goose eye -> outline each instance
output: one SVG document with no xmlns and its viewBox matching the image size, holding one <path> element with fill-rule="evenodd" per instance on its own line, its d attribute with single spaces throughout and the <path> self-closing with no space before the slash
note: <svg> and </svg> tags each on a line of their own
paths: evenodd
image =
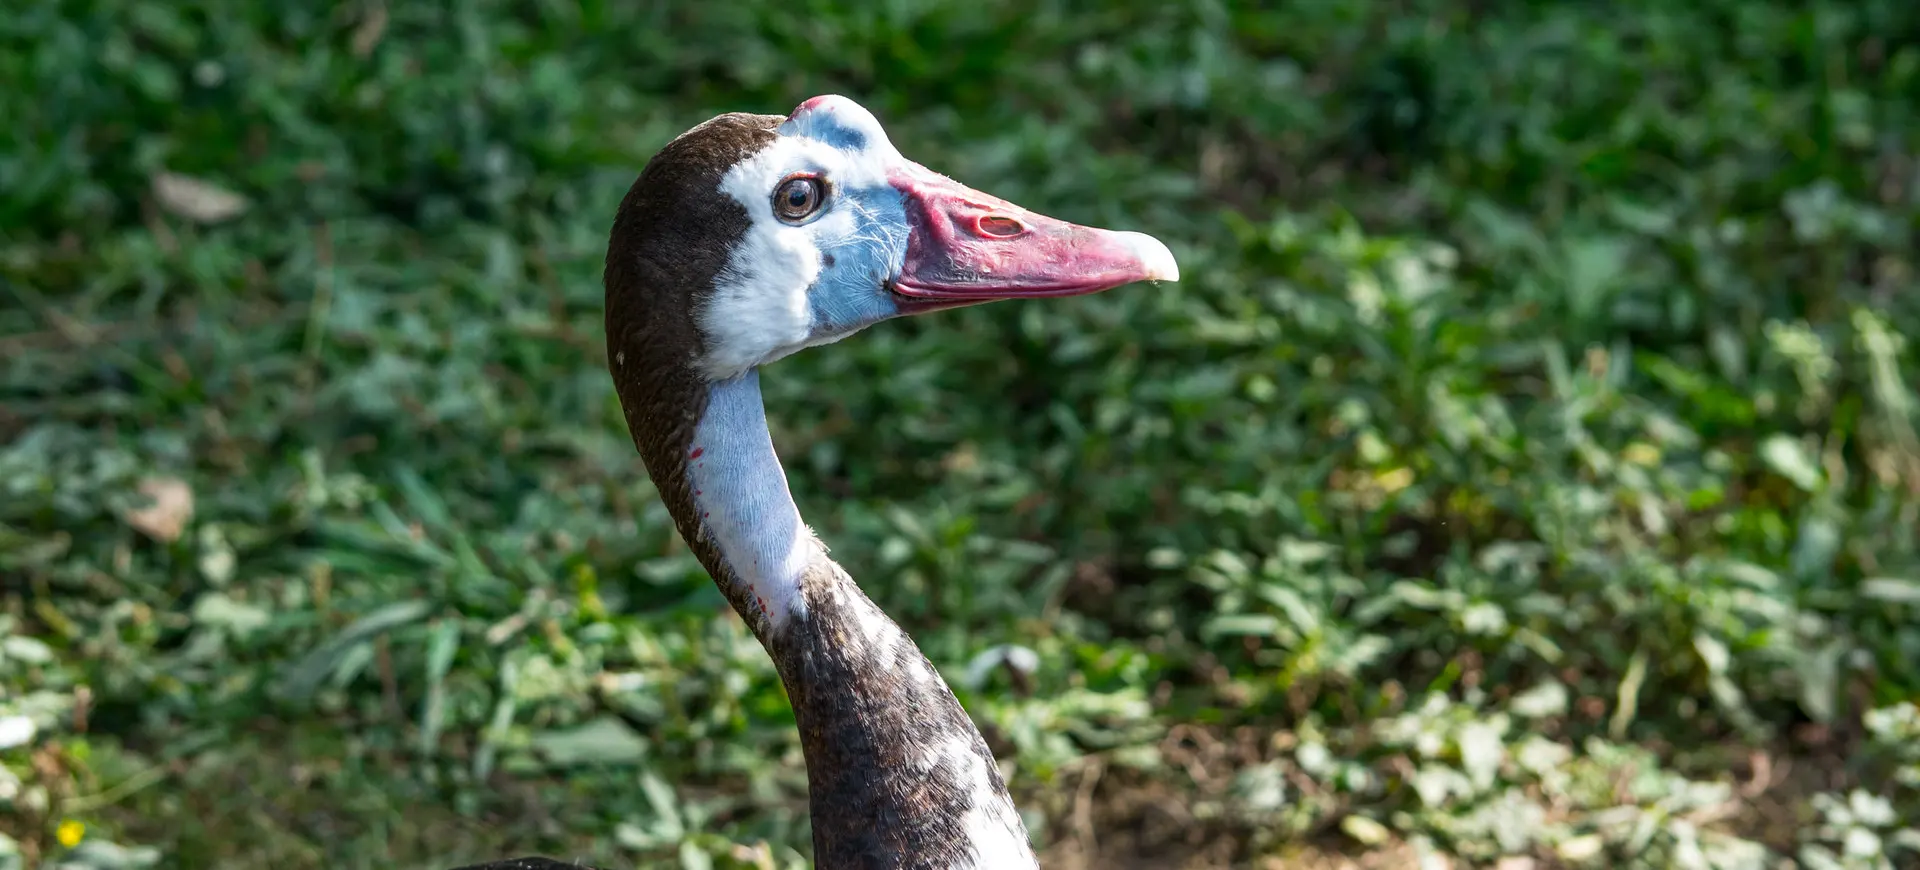
<svg viewBox="0 0 1920 870">
<path fill-rule="evenodd" d="M 777 216 L 786 221 L 795 222 L 805 219 L 818 211 L 824 201 L 825 192 L 820 179 L 812 176 L 794 176 L 785 180 L 774 192 L 773 205 Z"/>
</svg>

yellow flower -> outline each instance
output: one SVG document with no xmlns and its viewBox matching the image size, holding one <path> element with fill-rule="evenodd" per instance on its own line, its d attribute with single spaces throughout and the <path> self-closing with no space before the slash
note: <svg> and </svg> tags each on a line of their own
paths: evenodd
<svg viewBox="0 0 1920 870">
<path fill-rule="evenodd" d="M 56 829 L 56 838 L 65 848 L 72 848 L 79 844 L 85 835 L 85 825 L 80 821 L 69 819 L 61 822 Z"/>
</svg>

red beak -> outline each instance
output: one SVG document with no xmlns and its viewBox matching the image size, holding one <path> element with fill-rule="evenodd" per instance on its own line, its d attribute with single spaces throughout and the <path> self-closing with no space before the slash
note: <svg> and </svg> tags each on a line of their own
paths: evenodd
<svg viewBox="0 0 1920 870">
<path fill-rule="evenodd" d="M 1149 235 L 1082 226 L 1041 215 L 963 185 L 904 160 L 889 176 L 890 183 L 904 194 L 910 232 L 902 271 L 893 288 L 897 294 L 937 307 L 1022 297 L 1053 297 L 1089 294 L 1143 280 L 1178 281 L 1178 267 L 1168 247 Z"/>
</svg>

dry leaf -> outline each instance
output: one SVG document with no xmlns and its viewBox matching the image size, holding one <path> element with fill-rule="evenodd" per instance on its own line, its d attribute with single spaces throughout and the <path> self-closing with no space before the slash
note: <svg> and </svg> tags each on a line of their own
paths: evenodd
<svg viewBox="0 0 1920 870">
<path fill-rule="evenodd" d="M 161 172 L 153 179 L 153 192 L 161 207 L 171 213 L 199 223 L 209 224 L 227 220 L 244 212 L 248 204 L 244 197 L 208 182 L 188 176 L 169 172 Z"/>
<path fill-rule="evenodd" d="M 152 500 L 149 505 L 128 511 L 125 517 L 126 522 L 135 529 L 158 541 L 171 542 L 179 538 L 193 514 L 193 495 L 189 485 L 179 479 L 158 477 L 144 479 L 139 486 L 140 493 Z"/>
<path fill-rule="evenodd" d="M 355 57 L 366 58 L 380 42 L 388 23 L 388 14 L 385 5 L 381 3 L 372 6 L 353 32 L 351 40 L 351 47 Z"/>
</svg>

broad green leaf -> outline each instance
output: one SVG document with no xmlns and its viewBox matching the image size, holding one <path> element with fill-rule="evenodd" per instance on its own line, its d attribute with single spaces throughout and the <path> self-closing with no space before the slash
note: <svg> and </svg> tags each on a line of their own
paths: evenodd
<svg viewBox="0 0 1920 870">
<path fill-rule="evenodd" d="M 424 618 L 432 610 L 432 605 L 422 600 L 414 599 L 387 604 L 361 617 L 285 670 L 275 690 L 282 698 L 297 702 L 307 701 L 320 683 L 341 666 L 354 648 L 376 636 Z"/>
<path fill-rule="evenodd" d="M 1771 435 L 1763 441 L 1760 448 L 1760 455 L 1769 467 L 1804 490 L 1813 491 L 1820 485 L 1822 475 L 1813 458 L 1800 441 L 1785 435 Z"/>
<path fill-rule="evenodd" d="M 649 743 L 623 721 L 612 716 L 600 716 L 573 728 L 537 732 L 531 738 L 531 746 L 552 765 L 562 767 L 584 764 L 605 765 L 630 764 L 644 759 L 649 751 Z"/>
</svg>

